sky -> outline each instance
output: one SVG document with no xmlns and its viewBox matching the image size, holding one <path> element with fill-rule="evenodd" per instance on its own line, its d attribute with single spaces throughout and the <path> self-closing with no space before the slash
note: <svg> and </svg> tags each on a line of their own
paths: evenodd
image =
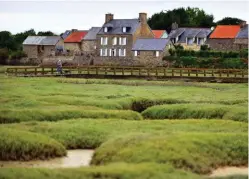
<svg viewBox="0 0 249 179">
<path fill-rule="evenodd" d="M 207 14 L 213 14 L 216 22 L 224 17 L 235 17 L 240 18 L 249 22 L 249 1 L 233 1 L 197 0 L 193 1 L 181 0 L 168 1 L 162 0 L 157 1 L 141 0 L 133 1 L 129 0 L 125 1 L 117 0 L 110 1 L 98 0 L 92 1 L 88 0 L 82 1 L 71 0 L 65 1 L 56 0 L 52 1 L 47 0 L 39 1 L 22 1 L 18 0 L 14 1 L 4 1 L 0 0 L 0 31 L 7 30 L 14 34 L 20 32 L 33 28 L 36 32 L 41 31 L 51 31 L 58 34 L 71 29 L 87 30 L 92 27 L 98 27 L 103 25 L 106 13 L 110 13 L 114 14 L 114 18 L 121 19 L 137 18 L 140 11 L 141 12 L 146 12 L 148 17 L 151 17 L 153 14 L 161 11 L 170 10 L 181 7 L 197 7 L 204 10 Z"/>
</svg>

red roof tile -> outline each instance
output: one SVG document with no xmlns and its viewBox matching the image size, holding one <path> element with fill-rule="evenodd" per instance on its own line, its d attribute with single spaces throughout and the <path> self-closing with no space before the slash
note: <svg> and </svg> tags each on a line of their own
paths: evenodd
<svg viewBox="0 0 249 179">
<path fill-rule="evenodd" d="M 81 42 L 81 41 L 87 33 L 87 31 L 74 31 L 76 32 L 72 32 L 64 41 L 65 43 L 74 42 Z"/>
<path fill-rule="evenodd" d="M 154 34 L 155 38 L 161 38 L 163 34 L 165 31 L 166 30 L 152 30 L 153 34 Z"/>
<path fill-rule="evenodd" d="M 238 25 L 218 25 L 215 29 L 210 36 L 210 38 L 235 38 L 236 36 L 240 30 L 240 26 Z"/>
</svg>

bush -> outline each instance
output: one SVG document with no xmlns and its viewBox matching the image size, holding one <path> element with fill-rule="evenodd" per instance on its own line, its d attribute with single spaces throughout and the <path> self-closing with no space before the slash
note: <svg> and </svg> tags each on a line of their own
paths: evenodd
<svg viewBox="0 0 249 179">
<path fill-rule="evenodd" d="M 140 134 L 118 137 L 116 139 L 110 140 L 100 146 L 95 152 L 91 163 L 95 165 L 101 165 L 116 162 L 140 163 L 143 162 L 153 162 L 163 164 L 168 164 L 172 165 L 176 168 L 179 168 L 187 170 L 200 174 L 206 174 L 210 172 L 215 168 L 222 166 L 233 165 L 247 165 L 248 159 L 248 138 L 247 133 L 235 133 L 237 134 L 229 133 L 179 133 L 177 134 L 166 135 L 150 134 Z"/>
<path fill-rule="evenodd" d="M 220 60 L 220 62 L 219 66 L 222 68 L 231 68 L 240 69 L 247 68 L 247 64 L 244 63 L 241 59 L 237 58 L 228 58 Z"/>
<path fill-rule="evenodd" d="M 207 46 L 209 45 L 201 45 L 200 50 L 203 51 L 209 50 L 211 49 Z"/>
<path fill-rule="evenodd" d="M 114 118 L 118 119 L 137 120 L 143 120 L 142 115 L 134 111 L 128 110 L 85 110 L 81 109 L 75 110 L 76 109 L 68 110 L 45 110 L 33 109 L 35 110 L 30 109 L 17 110 L 2 109 L 1 111 L 0 109 L 0 123 L 9 123 L 27 121 L 35 120 L 36 121 L 56 121 L 65 119 L 78 118 Z"/>
<path fill-rule="evenodd" d="M 0 64 L 2 65 L 6 65 L 7 63 L 8 58 L 9 54 L 8 56 L 8 50 L 6 49 L 0 49 Z"/>
<path fill-rule="evenodd" d="M 58 142 L 54 140 L 43 135 L 29 132 L 10 129 L 5 128 L 1 128 L 0 133 L 0 160 L 26 160 L 41 159 L 45 159 L 53 157 L 65 156 L 66 155 L 66 151 L 63 145 Z"/>
<path fill-rule="evenodd" d="M 20 59 L 24 57 L 27 57 L 27 55 L 24 51 L 18 50 L 20 51 L 15 51 L 11 53 L 11 60 L 18 59 Z"/>
<path fill-rule="evenodd" d="M 170 48 L 169 51 L 170 56 L 174 56 L 176 52 L 175 51 L 174 49 Z"/>
<path fill-rule="evenodd" d="M 182 66 L 185 67 L 197 67 L 197 57 L 187 56 L 185 57 L 180 57 L 181 63 L 182 61 Z"/>
<path fill-rule="evenodd" d="M 201 119 L 203 118 L 208 119 L 227 119 L 239 121 L 247 122 L 247 108 L 243 107 L 238 107 L 222 105 L 214 104 L 174 104 L 172 105 L 160 105 L 147 108 L 146 110 L 141 113 L 145 117 L 143 118 L 156 119 L 190 119 L 188 118 Z"/>
</svg>

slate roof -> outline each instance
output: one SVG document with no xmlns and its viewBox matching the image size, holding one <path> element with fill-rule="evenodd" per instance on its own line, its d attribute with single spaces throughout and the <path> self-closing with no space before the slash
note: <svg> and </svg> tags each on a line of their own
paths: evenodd
<svg viewBox="0 0 249 179">
<path fill-rule="evenodd" d="M 246 27 L 241 28 L 241 29 L 237 35 L 236 38 L 243 38 L 248 39 L 248 25 L 244 26 Z"/>
<path fill-rule="evenodd" d="M 166 31 L 164 30 L 152 30 L 153 34 L 154 34 L 155 38 L 161 38 L 162 37 L 165 32 L 166 34 Z"/>
<path fill-rule="evenodd" d="M 71 30 L 67 30 L 60 36 L 64 39 L 65 39 L 73 32 Z"/>
<path fill-rule="evenodd" d="M 81 42 L 81 41 L 87 33 L 89 31 L 74 31 L 76 32 L 72 32 L 64 41 L 66 43 L 76 43 Z"/>
<path fill-rule="evenodd" d="M 114 19 L 103 25 L 98 33 L 99 34 L 133 34 L 136 30 L 140 23 L 138 19 Z M 122 31 L 122 27 L 130 27 L 126 33 L 123 33 Z M 104 32 L 104 27 L 110 27 L 110 30 L 108 32 Z"/>
<path fill-rule="evenodd" d="M 137 39 L 132 48 L 132 51 L 136 50 L 141 51 L 163 51 L 165 47 L 170 41 L 170 40 L 165 38 L 161 38 L 157 39 L 153 38 L 154 39 Z"/>
<path fill-rule="evenodd" d="M 28 36 L 23 43 L 23 45 L 56 45 L 61 38 L 60 36 Z"/>
<path fill-rule="evenodd" d="M 211 32 L 211 29 L 207 28 L 179 28 L 175 30 L 170 31 L 169 38 L 175 38 L 180 36 L 179 40 L 177 41 L 180 42 L 186 42 L 186 38 L 188 37 L 189 38 L 195 38 L 193 37 L 203 38 L 207 37 Z"/>
<path fill-rule="evenodd" d="M 240 25 L 218 25 L 214 30 L 210 36 L 209 38 L 211 39 L 214 38 L 222 38 L 220 39 L 227 38 L 235 38 L 240 30 Z"/>
<path fill-rule="evenodd" d="M 88 32 L 83 39 L 86 40 L 95 40 L 96 38 L 97 33 L 100 31 L 101 27 L 92 27 Z"/>
</svg>

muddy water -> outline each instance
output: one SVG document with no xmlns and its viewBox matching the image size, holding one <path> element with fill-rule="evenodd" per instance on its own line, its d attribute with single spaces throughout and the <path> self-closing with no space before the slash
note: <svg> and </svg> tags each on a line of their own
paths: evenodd
<svg viewBox="0 0 249 179">
<path fill-rule="evenodd" d="M 32 167 L 52 168 L 59 168 L 74 167 L 87 166 L 89 165 L 93 155 L 94 151 L 95 150 L 69 150 L 67 151 L 67 155 L 66 157 L 56 158 L 48 160 L 44 160 L 26 161 L 27 162 L 21 161 L 0 161 L 0 167 L 25 167 L 23 168 Z"/>
<path fill-rule="evenodd" d="M 211 173 L 210 177 L 221 177 L 233 175 L 248 175 L 248 167 L 225 167 L 223 168 L 219 168 L 215 170 Z"/>
</svg>

